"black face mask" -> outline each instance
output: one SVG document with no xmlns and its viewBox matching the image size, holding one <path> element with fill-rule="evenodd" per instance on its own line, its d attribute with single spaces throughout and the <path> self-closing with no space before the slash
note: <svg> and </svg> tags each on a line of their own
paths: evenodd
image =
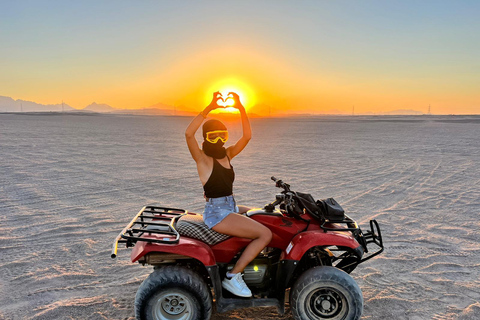
<svg viewBox="0 0 480 320">
<path fill-rule="evenodd" d="M 223 146 L 224 144 L 225 143 L 220 140 L 214 144 L 207 141 L 203 141 L 202 148 L 205 154 L 216 159 L 223 159 L 226 155 L 226 150 Z"/>
</svg>

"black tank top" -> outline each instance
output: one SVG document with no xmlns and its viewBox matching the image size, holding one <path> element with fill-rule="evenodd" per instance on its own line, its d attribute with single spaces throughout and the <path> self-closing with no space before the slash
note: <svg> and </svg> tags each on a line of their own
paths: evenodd
<svg viewBox="0 0 480 320">
<path fill-rule="evenodd" d="M 204 188 L 205 196 L 208 198 L 216 198 L 221 197 L 228 196 L 233 194 L 233 184 L 235 176 L 233 168 L 230 163 L 230 168 L 228 169 L 224 167 L 213 157 L 213 169 L 211 174 L 208 180 L 203 187 Z"/>
</svg>

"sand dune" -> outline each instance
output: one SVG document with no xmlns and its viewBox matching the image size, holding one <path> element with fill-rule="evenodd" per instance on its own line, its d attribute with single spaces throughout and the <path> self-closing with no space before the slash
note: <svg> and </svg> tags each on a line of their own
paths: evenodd
<svg viewBox="0 0 480 320">
<path fill-rule="evenodd" d="M 297 190 L 311 193 L 318 198 L 334 197 L 365 228 L 369 219 L 376 218 L 384 231 L 385 253 L 359 266 L 352 274 L 362 290 L 366 302 L 362 319 L 480 319 L 480 168 L 479 117 L 419 117 L 335 117 L 300 119 L 253 119 L 254 138 L 242 154 L 233 161 L 237 176 L 235 192 L 240 203 L 259 207 L 270 201 L 276 191 L 268 177 L 274 175 L 288 182 Z M 170 117 L 93 116 L 69 115 L 35 116 L 0 114 L 0 307 L 0 319 L 133 319 L 133 303 L 137 287 L 153 269 L 130 263 L 129 250 L 121 249 L 116 261 L 108 257 L 113 238 L 143 205 L 154 203 L 200 211 L 202 189 L 183 139 L 183 131 L 190 119 Z M 259 308 L 214 315 L 212 319 L 292 319 L 291 313 L 279 318 L 273 308 Z M 240 133 L 238 125 L 228 124 L 234 140 Z"/>
</svg>

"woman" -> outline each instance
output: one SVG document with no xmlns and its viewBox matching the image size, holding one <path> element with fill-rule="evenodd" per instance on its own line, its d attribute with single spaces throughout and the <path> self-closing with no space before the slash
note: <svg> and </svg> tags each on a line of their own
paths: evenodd
<svg viewBox="0 0 480 320">
<path fill-rule="evenodd" d="M 271 241 L 272 233 L 267 227 L 241 214 L 249 209 L 242 206 L 237 206 L 233 197 L 234 170 L 229 162 L 244 149 L 251 137 L 251 128 L 246 112 L 236 93 L 230 92 L 228 96 L 235 101 L 233 106 L 240 111 L 243 131 L 242 137 L 234 144 L 225 149 L 224 145 L 228 138 L 228 131 L 223 123 L 214 119 L 206 121 L 203 126 L 203 134 L 204 140 L 201 150 L 195 137 L 195 133 L 206 118 L 209 112 L 222 107 L 217 102 L 221 97 L 220 92 L 215 92 L 211 103 L 198 115 L 192 121 L 187 128 L 185 134 L 188 147 L 191 154 L 196 163 L 199 177 L 204 189 L 206 202 L 203 218 L 207 226 L 217 232 L 233 236 L 252 239 L 250 243 L 246 248 L 231 271 L 227 273 L 225 278 L 222 282 L 222 287 L 234 294 L 243 297 L 252 297 L 251 292 L 244 282 L 241 273 L 244 269 Z"/>
</svg>

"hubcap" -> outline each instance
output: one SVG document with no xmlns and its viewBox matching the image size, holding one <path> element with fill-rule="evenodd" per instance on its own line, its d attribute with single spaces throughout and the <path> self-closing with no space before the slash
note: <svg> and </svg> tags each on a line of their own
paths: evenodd
<svg viewBox="0 0 480 320">
<path fill-rule="evenodd" d="M 344 295 L 335 289 L 331 288 L 321 288 L 310 293 L 306 301 L 307 306 L 307 310 L 315 317 L 319 317 L 323 319 L 343 319 L 346 314 L 348 310 L 348 306 Z"/>
<path fill-rule="evenodd" d="M 154 305 L 152 310 L 154 319 L 159 320 L 187 320 L 191 318 L 192 314 L 192 303 L 186 295 L 179 293 L 166 293 L 159 296 Z"/>
</svg>

